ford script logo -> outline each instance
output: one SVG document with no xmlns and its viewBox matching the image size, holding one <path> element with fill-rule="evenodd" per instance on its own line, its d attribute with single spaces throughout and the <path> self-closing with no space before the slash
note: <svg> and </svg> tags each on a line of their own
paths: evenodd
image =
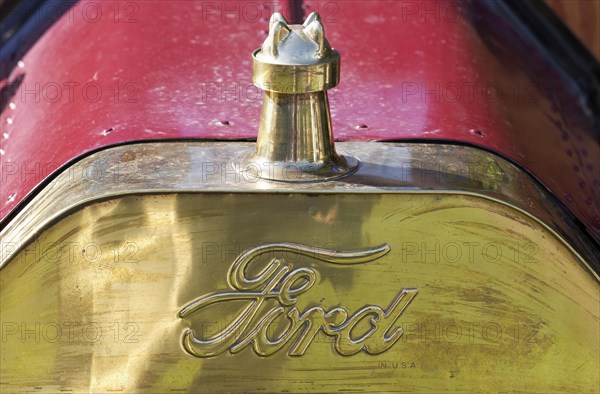
<svg viewBox="0 0 600 394">
<path fill-rule="evenodd" d="M 367 250 L 342 252 L 289 243 L 272 243 L 250 248 L 235 259 L 228 273 L 228 281 L 231 289 L 205 295 L 186 305 L 179 313 L 180 317 L 197 321 L 208 306 L 213 311 L 220 306 L 237 307 L 232 317 L 215 333 L 204 335 L 201 329 L 188 328 L 183 335 L 183 345 L 186 351 L 197 357 L 213 357 L 228 351 L 235 354 L 250 346 L 259 356 L 268 356 L 283 349 L 291 356 L 302 356 L 320 331 L 333 338 L 334 351 L 343 356 L 349 356 L 362 351 L 369 354 L 383 353 L 396 343 L 403 333 L 403 329 L 394 325 L 419 290 L 412 288 L 403 288 L 385 309 L 376 305 L 366 305 L 353 313 L 341 306 L 327 310 L 320 306 L 314 306 L 302 311 L 297 307 L 298 299 L 311 290 L 317 282 L 317 270 L 311 266 L 295 267 L 286 261 L 282 254 L 289 253 L 307 256 L 322 264 L 352 265 L 366 263 L 377 259 L 388 253 L 390 248 L 387 244 Z M 278 257 L 263 259 L 265 266 L 254 266 L 260 263 L 258 257 L 267 253 Z M 284 326 L 279 325 L 277 335 L 273 335 L 275 321 L 285 321 Z M 358 325 L 368 329 L 352 330 Z"/>
</svg>

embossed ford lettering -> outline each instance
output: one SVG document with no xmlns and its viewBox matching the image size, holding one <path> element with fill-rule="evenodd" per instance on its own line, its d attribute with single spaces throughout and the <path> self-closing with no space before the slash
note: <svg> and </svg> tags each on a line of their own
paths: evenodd
<svg viewBox="0 0 600 394">
<path fill-rule="evenodd" d="M 197 314 L 210 305 L 236 302 L 242 305 L 240 309 L 222 330 L 207 338 L 192 327 L 183 333 L 183 345 L 186 351 L 197 357 L 209 357 L 221 354 L 227 350 L 234 355 L 250 345 L 259 356 L 268 356 L 288 346 L 288 355 L 293 356 L 302 356 L 320 331 L 334 338 L 334 348 L 340 355 L 347 356 L 363 351 L 370 354 L 379 354 L 393 346 L 403 333 L 402 327 L 395 327 L 395 323 L 419 290 L 412 288 L 403 288 L 385 309 L 375 305 L 365 305 L 352 315 L 344 307 L 335 307 L 327 311 L 318 305 L 301 312 L 296 305 L 299 297 L 309 291 L 317 281 L 317 272 L 312 266 L 294 268 L 281 257 L 267 259 L 268 263 L 254 276 L 247 275 L 247 267 L 260 256 L 269 253 L 280 253 L 287 252 L 308 256 L 325 263 L 348 265 L 365 263 L 376 259 L 388 253 L 390 248 L 387 244 L 368 250 L 345 252 L 318 249 L 304 245 L 288 243 L 271 243 L 248 249 L 236 258 L 229 271 L 228 280 L 232 290 L 205 295 L 185 306 L 179 313 L 180 318 L 187 318 Z M 284 330 L 273 338 L 271 327 L 278 318 L 287 322 Z M 356 333 L 354 329 L 361 323 L 369 328 L 364 332 Z"/>
</svg>

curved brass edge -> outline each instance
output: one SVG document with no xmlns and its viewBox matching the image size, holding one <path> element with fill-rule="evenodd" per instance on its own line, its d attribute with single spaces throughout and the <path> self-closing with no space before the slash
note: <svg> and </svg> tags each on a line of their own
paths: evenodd
<svg viewBox="0 0 600 394">
<path fill-rule="evenodd" d="M 231 169 L 232 160 L 237 159 L 240 167 L 246 165 L 243 154 L 254 144 L 237 142 L 159 142 L 123 145 L 100 151 L 67 168 L 35 196 L 26 207 L 11 220 L 0 233 L 0 269 L 47 227 L 74 210 L 97 201 L 135 194 L 157 194 L 213 192 L 230 193 L 289 193 L 312 194 L 361 193 L 410 193 L 471 195 L 508 206 L 526 215 L 542 225 L 576 256 L 581 265 L 599 282 L 600 277 L 596 271 L 598 252 L 596 248 L 576 226 L 571 216 L 528 174 L 509 162 L 493 154 L 472 147 L 436 144 L 396 143 L 339 143 L 343 150 L 358 157 L 362 164 L 356 173 L 336 181 L 316 183 L 276 183 L 257 178 L 249 171 Z M 263 172 L 275 170 L 261 163 Z"/>
<path fill-rule="evenodd" d="M 262 179 L 274 182 L 295 183 L 305 183 L 328 182 L 340 179 L 348 176 L 356 172 L 360 164 L 356 157 L 341 152 L 332 154 L 330 158 L 321 162 L 297 161 L 279 161 L 275 171 L 269 174 L 263 174 Z M 257 155 L 257 152 L 249 152 L 246 156 L 244 163 L 248 165 L 248 171 L 255 165 L 261 166 L 270 165 L 271 162 Z M 244 169 L 236 166 L 236 162 L 231 163 L 233 169 L 240 172 L 240 175 L 245 176 Z"/>
<path fill-rule="evenodd" d="M 253 83 L 263 90 L 289 94 L 297 94 L 315 92 L 331 89 L 339 84 L 340 66 L 340 55 L 338 51 L 333 50 L 334 56 L 328 57 L 323 62 L 310 65 L 292 65 L 272 63 L 266 63 L 256 58 L 257 53 L 262 49 L 258 48 L 252 53 L 253 65 Z"/>
</svg>

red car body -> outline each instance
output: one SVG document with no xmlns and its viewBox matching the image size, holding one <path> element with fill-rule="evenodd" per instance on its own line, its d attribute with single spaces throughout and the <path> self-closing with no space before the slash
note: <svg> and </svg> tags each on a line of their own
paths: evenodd
<svg viewBox="0 0 600 394">
<path fill-rule="evenodd" d="M 600 147 L 589 115 L 594 111 L 560 80 L 560 73 L 537 52 L 525 38 L 514 40 L 512 48 L 488 33 L 485 24 L 477 21 L 476 3 L 448 1 L 305 1 L 301 6 L 298 2 L 82 1 L 65 10 L 63 15 L 33 46 L 1 84 L 6 91 L 0 121 L 2 131 L 0 141 L 2 172 L 0 199 L 0 220 L 4 223 L 61 168 L 96 150 L 133 141 L 194 139 L 215 140 L 255 140 L 263 93 L 251 83 L 251 52 L 265 39 L 267 20 L 273 11 L 282 12 L 290 21 L 301 21 L 311 11 L 320 11 L 328 36 L 342 55 L 342 81 L 330 94 L 332 121 L 337 141 L 366 141 L 433 140 L 472 145 L 500 154 L 529 171 L 565 205 L 595 239 L 600 239 Z M 511 27 L 497 19 L 498 27 L 509 36 Z M 55 10 L 46 10 L 39 16 L 49 18 Z"/>
</svg>

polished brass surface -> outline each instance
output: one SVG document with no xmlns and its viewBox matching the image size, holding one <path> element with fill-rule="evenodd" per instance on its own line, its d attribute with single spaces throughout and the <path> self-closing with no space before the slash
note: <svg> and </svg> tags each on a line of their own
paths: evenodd
<svg viewBox="0 0 600 394">
<path fill-rule="evenodd" d="M 510 163 L 488 153 L 469 147 L 419 144 L 343 143 L 342 149 L 360 156 L 362 165 L 354 175 L 328 183 L 275 183 L 262 180 L 253 170 L 231 169 L 231 158 L 246 156 L 253 144 L 184 142 L 126 145 L 98 152 L 64 171 L 1 231 L 0 310 L 1 392 L 71 392 L 341 391 L 460 391 L 595 392 L 599 383 L 599 278 L 589 265 L 597 266 L 598 253 L 546 192 Z"/>
<path fill-rule="evenodd" d="M 253 143 L 228 142 L 162 142 L 135 144 L 115 147 L 94 154 L 69 167 L 32 199 L 27 208 L 17 215 L 0 230 L 0 268 L 4 267 L 11 259 L 49 225 L 63 216 L 92 202 L 129 194 L 205 192 L 297 193 L 431 193 L 472 195 L 506 205 L 534 219 L 563 242 L 564 246 L 573 252 L 587 271 L 598 280 L 599 254 L 597 248 L 580 230 L 573 218 L 541 187 L 527 174 L 502 158 L 475 148 L 438 144 L 396 143 L 338 143 L 342 149 L 361 158 L 361 164 L 357 171 L 348 177 L 325 183 L 294 183 L 270 182 L 262 180 L 274 171 L 273 163 L 267 163 L 263 166 L 245 163 L 244 158 L 255 149 Z"/>
<path fill-rule="evenodd" d="M 331 123 L 326 92 L 321 92 L 301 94 L 285 94 L 270 92 L 266 92 L 264 99 L 261 120 L 261 124 L 255 153 L 248 158 L 247 164 L 263 167 L 272 166 L 274 170 L 271 174 L 264 173 L 264 178 L 290 182 L 302 182 L 322 180 L 329 180 L 347 175 L 356 169 L 358 165 L 357 159 L 349 155 L 338 155 L 335 150 L 331 128 Z"/>
<path fill-rule="evenodd" d="M 364 391 L 457 392 L 596 392 L 599 382 L 599 285 L 562 241 L 537 221 L 506 204 L 473 195 L 428 192 L 416 193 L 250 193 L 242 187 L 238 193 L 226 192 L 128 195 L 88 204 L 50 226 L 0 271 L 2 343 L 0 372 L 2 392 L 305 392 Z"/>
<path fill-rule="evenodd" d="M 275 13 L 271 18 L 269 35 L 261 47 L 253 53 L 253 82 L 266 92 L 263 104 L 256 151 L 247 158 L 247 163 L 263 166 L 269 163 L 274 163 L 275 172 L 263 175 L 265 179 L 289 182 L 300 182 L 329 180 L 347 175 L 355 171 L 358 165 L 356 158 L 337 154 L 334 147 L 327 91 L 339 83 L 339 53 L 332 49 L 325 36 L 324 29 L 318 14 L 312 13 L 302 25 L 289 25 L 282 15 Z"/>
<path fill-rule="evenodd" d="M 324 28 L 320 16 L 313 12 L 305 21 L 303 25 L 289 25 L 283 16 L 275 12 L 270 19 L 269 34 L 262 46 L 253 52 L 253 80 L 256 85 L 264 90 L 289 94 L 298 94 L 323 91 L 333 88 L 339 83 L 339 66 L 340 56 L 338 52 L 332 49 L 325 36 Z"/>
<path fill-rule="evenodd" d="M 348 356 L 363 351 L 370 354 L 383 353 L 396 343 L 403 333 L 402 327 L 393 327 L 406 307 L 417 293 L 418 289 L 403 289 L 385 311 L 380 306 L 368 305 L 351 315 L 342 307 L 336 307 L 326 312 L 321 306 L 315 306 L 301 313 L 297 306 L 298 297 L 310 290 L 317 283 L 318 271 L 312 267 L 291 268 L 284 256 L 285 252 L 311 257 L 323 263 L 349 265 L 365 263 L 376 259 L 388 253 L 391 248 L 387 244 L 362 251 L 342 252 L 289 243 L 269 243 L 248 249 L 235 260 L 228 274 L 229 285 L 235 290 L 206 295 L 185 306 L 179 313 L 180 318 L 186 318 L 215 303 L 227 304 L 232 301 L 245 300 L 247 304 L 233 320 L 217 334 L 207 338 L 202 326 L 196 331 L 189 329 L 185 331 L 183 343 L 187 352 L 198 357 L 210 357 L 219 355 L 228 350 L 233 355 L 251 346 L 257 355 L 269 356 L 288 346 L 290 356 L 302 356 L 320 332 L 335 338 L 335 351 L 340 355 Z M 259 257 L 264 255 L 275 255 L 256 277 L 248 276 L 246 270 L 250 264 L 255 265 Z M 283 332 L 271 339 L 280 317 L 285 315 L 288 321 Z M 352 335 L 367 316 L 372 328 L 358 336 Z M 276 301 L 276 305 L 265 313 L 261 310 L 271 300 Z"/>
<path fill-rule="evenodd" d="M 254 143 L 226 142 L 188 142 L 166 143 L 162 142 L 120 146 L 96 153 L 69 167 L 32 199 L 27 208 L 18 214 L 0 230 L 0 268 L 4 267 L 11 258 L 49 225 L 66 214 L 91 202 L 128 194 L 206 192 L 297 193 L 450 193 L 476 196 L 505 204 L 533 218 L 562 241 L 564 246 L 573 252 L 587 271 L 597 279 L 599 270 L 598 251 L 563 207 L 527 174 L 502 158 L 474 148 L 440 144 L 339 142 L 343 150 L 360 157 L 362 161 L 358 170 L 349 177 L 326 183 L 289 183 L 264 181 L 273 171 L 273 166 L 267 163 L 263 166 L 245 163 L 245 157 L 256 148 Z M 286 176 L 294 177 L 295 171 L 287 171 Z"/>
</svg>

